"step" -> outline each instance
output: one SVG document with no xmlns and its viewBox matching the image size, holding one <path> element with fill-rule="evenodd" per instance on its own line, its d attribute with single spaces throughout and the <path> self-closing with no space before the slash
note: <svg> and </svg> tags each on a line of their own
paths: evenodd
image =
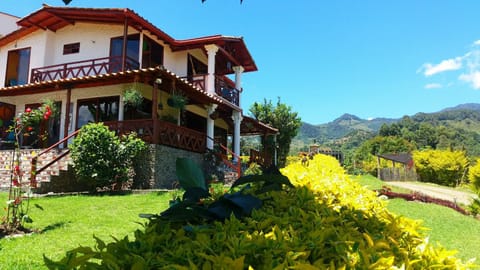
<svg viewBox="0 0 480 270">
<path fill-rule="evenodd" d="M 10 183 L 10 177 L 12 164 L 12 160 L 13 154 L 12 150 L 8 150 L 4 151 L 0 151 L 0 188 L 8 187 Z M 61 158 L 61 160 L 53 164 L 49 167 L 40 173 L 36 176 L 36 180 L 41 183 L 42 182 L 49 182 L 51 176 L 58 176 L 61 170 L 65 171 L 68 170 L 69 160 L 69 156 Z M 32 157 L 37 155 L 41 150 L 35 149 L 27 149 L 29 150 L 22 149 L 20 155 L 20 161 L 21 171 L 29 175 L 31 168 L 31 163 Z M 53 152 L 47 153 L 39 157 L 37 161 L 37 169 L 41 168 L 45 165 L 49 163 L 65 150 L 53 150 Z"/>
</svg>

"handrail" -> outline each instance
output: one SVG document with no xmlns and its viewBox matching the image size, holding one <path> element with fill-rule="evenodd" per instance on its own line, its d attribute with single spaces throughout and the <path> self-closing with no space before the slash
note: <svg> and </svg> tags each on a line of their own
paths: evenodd
<svg viewBox="0 0 480 270">
<path fill-rule="evenodd" d="M 31 71 L 30 83 L 44 81 L 48 79 L 52 80 L 59 79 L 65 79 L 70 76 L 75 77 L 98 75 L 112 72 L 121 71 L 121 64 L 124 59 L 120 56 L 112 56 L 108 57 L 105 57 L 78 61 L 34 68 Z M 130 57 L 126 57 L 125 61 L 127 64 L 126 70 L 131 70 L 138 69 L 139 65 L 138 61 Z"/>
<path fill-rule="evenodd" d="M 229 161 L 229 160 L 222 157 L 222 162 L 223 160 L 224 164 L 231 168 L 235 170 L 239 178 L 241 175 L 241 160 L 239 155 L 238 155 L 234 152 L 224 145 L 220 143 L 217 143 L 221 148 L 227 152 L 227 157 L 229 153 L 230 154 L 234 157 L 234 160 L 237 160 L 237 164 L 233 164 L 235 163 Z M 215 143 L 215 139 L 209 136 L 206 136 L 207 138 Z"/>
<path fill-rule="evenodd" d="M 58 156 L 47 164 L 45 165 L 41 168 L 37 170 L 37 165 L 38 157 L 47 153 L 51 151 L 58 146 L 63 143 L 67 141 L 71 138 L 77 135 L 80 131 L 80 129 L 70 134 L 66 137 L 60 140 L 56 143 L 41 152 L 34 157 L 32 158 L 31 162 L 30 181 L 30 185 L 33 189 L 37 187 L 36 175 L 49 167 L 61 159 L 69 153 L 68 147 L 65 152 Z"/>
</svg>

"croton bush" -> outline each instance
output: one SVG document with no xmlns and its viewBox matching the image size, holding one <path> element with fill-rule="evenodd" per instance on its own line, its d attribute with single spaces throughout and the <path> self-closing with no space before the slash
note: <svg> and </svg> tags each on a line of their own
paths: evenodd
<svg viewBox="0 0 480 270">
<path fill-rule="evenodd" d="M 90 269 L 463 269 L 467 268 L 451 252 L 428 243 L 421 231 L 419 223 L 390 213 L 385 208 L 382 201 L 378 200 L 375 193 L 363 188 L 349 178 L 334 158 L 318 155 L 306 166 L 294 163 L 280 171 L 290 179 L 292 185 L 279 175 L 264 172 L 261 176 L 241 177 L 228 194 L 216 199 L 202 199 L 186 208 L 180 208 L 185 211 L 197 207 L 205 218 L 190 219 L 183 224 L 164 217 L 175 217 L 171 208 L 165 212 L 170 213 L 152 216 L 143 229 L 136 231 L 133 240 L 126 237 L 108 244 L 99 238 L 95 247 L 82 247 L 69 251 L 63 259 L 57 262 L 45 259 L 47 266 L 51 269 L 69 269 L 73 268 Z M 241 209 L 251 201 L 245 198 L 253 198 L 252 211 L 239 216 L 234 210 L 229 217 L 222 219 L 208 218 L 210 209 L 221 201 L 230 200 L 233 208 Z"/>
</svg>

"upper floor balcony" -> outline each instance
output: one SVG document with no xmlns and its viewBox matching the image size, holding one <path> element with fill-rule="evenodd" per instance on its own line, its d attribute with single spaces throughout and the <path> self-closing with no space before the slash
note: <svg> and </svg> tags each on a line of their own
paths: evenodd
<svg viewBox="0 0 480 270">
<path fill-rule="evenodd" d="M 124 62 L 121 56 L 114 56 L 110 57 L 106 57 L 66 63 L 42 67 L 32 69 L 31 72 L 30 83 L 81 77 L 88 76 L 96 76 L 109 73 L 118 72 L 122 70 L 134 70 L 139 68 L 139 64 L 135 59 L 127 57 Z M 239 107 L 239 102 L 241 90 L 235 88 L 235 83 L 226 76 L 215 75 L 215 93 L 226 100 Z M 198 88 L 207 91 L 206 87 L 208 77 L 207 73 L 199 75 L 182 77 Z"/>
<path fill-rule="evenodd" d="M 219 96 L 225 99 L 234 105 L 239 106 L 240 93 L 243 90 L 235 88 L 235 83 L 226 76 L 215 75 L 215 93 Z M 183 77 L 183 78 L 190 82 L 194 86 L 205 91 L 207 91 L 206 87 L 207 83 L 207 79 L 208 75 L 206 74 L 197 74 L 199 75 Z"/>
<path fill-rule="evenodd" d="M 124 62 L 122 56 L 111 56 L 113 57 L 108 57 L 72 62 L 36 68 L 32 69 L 30 81 L 32 83 L 44 81 L 55 80 L 88 76 L 94 76 L 126 70 L 134 70 L 139 68 L 139 63 L 134 59 L 126 57 Z"/>
</svg>

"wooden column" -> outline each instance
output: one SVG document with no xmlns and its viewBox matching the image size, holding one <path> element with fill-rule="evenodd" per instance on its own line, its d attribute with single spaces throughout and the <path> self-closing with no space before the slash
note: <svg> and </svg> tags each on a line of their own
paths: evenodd
<svg viewBox="0 0 480 270">
<path fill-rule="evenodd" d="M 158 79 L 153 82 L 152 103 L 152 112 L 153 130 L 153 134 L 152 143 L 155 144 L 159 144 L 159 124 L 157 112 L 158 100 Z"/>
<path fill-rule="evenodd" d="M 125 16 L 124 25 L 123 41 L 122 48 L 122 72 L 125 71 L 126 67 L 127 46 L 128 40 L 128 18 L 126 17 Z"/>
<path fill-rule="evenodd" d="M 69 134 L 68 135 L 69 130 L 70 120 L 71 100 L 71 87 L 68 87 L 67 90 L 65 111 L 64 128 L 64 138 L 66 138 Z M 68 144 L 68 143 L 66 140 L 63 144 L 63 148 L 66 148 Z"/>
</svg>

